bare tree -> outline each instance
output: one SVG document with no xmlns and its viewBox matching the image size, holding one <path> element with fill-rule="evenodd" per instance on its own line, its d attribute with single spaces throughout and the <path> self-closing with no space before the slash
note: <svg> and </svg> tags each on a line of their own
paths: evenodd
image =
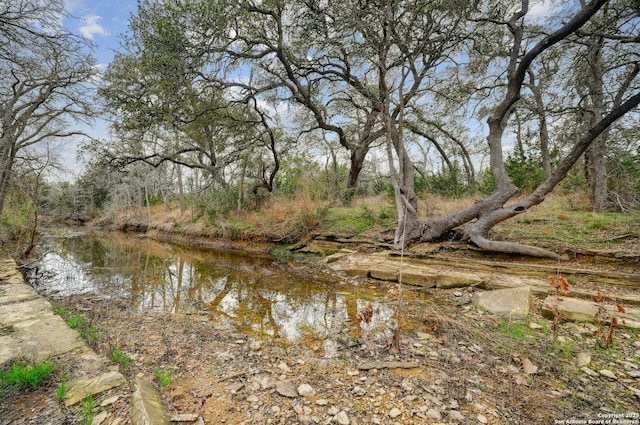
<svg viewBox="0 0 640 425">
<path fill-rule="evenodd" d="M 68 130 L 68 119 L 85 119 L 91 116 L 92 112 L 88 97 L 90 80 L 94 73 L 93 60 L 87 52 L 89 46 L 87 41 L 74 35 L 56 24 L 63 9 L 61 1 L 54 1 L 45 6 L 41 2 L 26 0 L 10 0 L 0 5 L 0 105 L 0 213 L 3 208 L 6 195 L 9 189 L 13 169 L 17 156 L 21 150 L 54 138 L 68 137 L 80 133 Z"/>
</svg>

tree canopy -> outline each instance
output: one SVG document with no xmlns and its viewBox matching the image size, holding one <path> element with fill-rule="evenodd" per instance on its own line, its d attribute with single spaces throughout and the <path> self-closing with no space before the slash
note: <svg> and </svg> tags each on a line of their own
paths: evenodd
<svg viewBox="0 0 640 425">
<path fill-rule="evenodd" d="M 102 99 L 114 118 L 114 138 L 108 145 L 110 164 L 121 170 L 139 161 L 157 168 L 166 163 L 201 171 L 201 183 L 237 190 L 242 199 L 245 178 L 254 179 L 254 195 L 260 187 L 272 192 L 282 159 L 294 150 L 305 150 L 318 158 L 326 148 L 336 163 L 339 146 L 348 164 L 347 193 L 355 191 L 367 161 L 374 155 L 393 189 L 398 221 L 393 243 L 399 248 L 413 241 L 433 241 L 461 228 L 460 236 L 484 249 L 558 258 L 557 254 L 543 249 L 490 240 L 490 228 L 540 203 L 579 164 L 590 188 L 594 211 L 615 207 L 607 176 L 614 165 L 637 154 L 637 106 L 640 101 L 638 42 L 640 20 L 638 4 L 630 0 L 557 2 L 457 1 L 434 0 L 350 1 L 281 0 L 228 2 L 221 0 L 143 0 L 130 22 L 130 32 L 123 40 L 123 50 L 110 65 L 101 88 Z M 455 184 L 474 188 L 487 158 L 492 188 L 483 199 L 446 217 L 418 218 L 417 178 L 443 172 L 458 179 Z M 537 163 L 542 171 L 524 197 L 513 176 L 513 165 Z M 432 168 L 439 161 L 444 168 Z"/>
</svg>

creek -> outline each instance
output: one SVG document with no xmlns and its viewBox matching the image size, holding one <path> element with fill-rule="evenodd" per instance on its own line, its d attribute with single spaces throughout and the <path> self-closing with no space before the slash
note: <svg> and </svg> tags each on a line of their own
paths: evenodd
<svg viewBox="0 0 640 425">
<path fill-rule="evenodd" d="M 266 341 L 310 345 L 322 344 L 327 352 L 335 351 L 335 338 L 370 301 L 375 311 L 371 323 L 362 326 L 362 336 L 385 338 L 391 326 L 394 308 L 393 301 L 386 296 L 390 286 L 354 282 L 323 274 L 311 266 L 266 255 L 223 250 L 201 249 L 161 242 L 143 236 L 117 233 L 87 232 L 44 237 L 39 250 L 44 253 L 35 278 L 31 280 L 38 291 L 49 297 L 85 296 L 108 300 L 143 313 L 148 312 L 204 315 L 219 329 Z M 413 293 L 411 298 L 427 298 L 425 293 Z"/>
</svg>

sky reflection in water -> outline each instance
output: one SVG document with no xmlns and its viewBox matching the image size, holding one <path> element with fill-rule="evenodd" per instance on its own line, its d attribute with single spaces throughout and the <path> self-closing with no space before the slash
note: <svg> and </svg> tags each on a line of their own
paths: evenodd
<svg viewBox="0 0 640 425">
<path fill-rule="evenodd" d="M 284 338 L 289 342 L 324 343 L 326 349 L 332 337 L 338 334 L 368 301 L 372 302 L 375 312 L 372 323 L 362 327 L 364 335 L 383 332 L 392 313 L 392 307 L 376 300 L 383 295 L 378 288 L 354 287 L 326 277 L 306 273 L 289 264 L 268 256 L 250 255 L 226 251 L 199 250 L 153 241 L 147 238 L 117 234 L 91 234 L 46 238 L 41 249 L 45 254 L 39 269 L 38 290 L 51 296 L 90 295 L 104 299 L 125 300 L 136 310 L 175 313 L 192 313 L 205 315 L 220 328 L 262 339 Z"/>
</svg>

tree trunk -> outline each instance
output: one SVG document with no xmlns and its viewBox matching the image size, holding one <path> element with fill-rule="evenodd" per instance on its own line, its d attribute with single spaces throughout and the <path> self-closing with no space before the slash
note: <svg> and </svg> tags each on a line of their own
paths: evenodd
<svg viewBox="0 0 640 425">
<path fill-rule="evenodd" d="M 589 148 L 590 168 L 589 179 L 591 210 L 594 212 L 604 212 L 609 209 L 608 196 L 608 179 L 606 167 L 606 142 L 604 137 L 599 137 Z"/>
<path fill-rule="evenodd" d="M 538 116 L 539 130 L 539 136 L 542 164 L 545 178 L 549 178 L 552 172 L 550 156 L 550 146 L 545 107 L 540 86 L 536 82 L 536 78 L 534 72 L 530 69 L 528 70 L 529 78 L 529 87 L 533 95 L 535 104 L 535 112 Z"/>
<path fill-rule="evenodd" d="M 357 187 L 359 176 L 363 168 L 366 155 L 368 151 L 368 147 L 366 148 L 359 147 L 351 149 L 350 162 L 350 167 L 349 174 L 347 182 L 347 188 L 353 191 Z"/>
<path fill-rule="evenodd" d="M 6 196 L 9 190 L 11 180 L 12 170 L 15 160 L 16 153 L 13 147 L 14 145 L 5 140 L 0 140 L 3 146 L 0 158 L 0 214 L 3 214 Z"/>
<path fill-rule="evenodd" d="M 185 210 L 184 193 L 184 189 L 183 182 L 181 165 L 177 164 L 175 164 L 177 176 L 178 185 L 179 197 L 180 215 L 182 216 L 183 215 Z"/>
<path fill-rule="evenodd" d="M 150 202 L 148 187 L 147 179 L 145 177 L 144 186 L 144 192 L 145 200 L 147 207 L 148 220 L 148 224 L 151 225 L 152 218 L 152 214 Z"/>
<path fill-rule="evenodd" d="M 604 69 L 604 65 L 602 59 L 602 49 L 604 42 L 604 37 L 598 37 L 594 40 L 589 40 L 587 57 L 588 74 L 589 76 L 587 81 L 588 89 L 588 99 L 587 124 L 590 128 L 602 118 L 604 107 L 603 79 Z M 606 166 L 606 145 L 608 137 L 607 132 L 603 132 L 590 146 L 588 155 L 590 198 L 592 212 L 602 212 L 607 210 L 608 206 L 608 182 Z"/>
<path fill-rule="evenodd" d="M 332 204 L 335 205 L 338 199 L 339 191 L 339 185 L 338 164 L 337 157 L 334 149 L 327 143 L 329 151 L 329 156 L 325 165 L 325 173 L 327 177 L 328 191 L 327 195 Z M 329 161 L 331 164 L 331 170 L 329 170 Z"/>
<path fill-rule="evenodd" d="M 478 202 L 473 206 L 448 216 L 430 220 L 422 225 L 421 240 L 430 240 L 440 237 L 449 230 L 477 218 L 475 222 L 469 223 L 464 232 L 465 238 L 480 247 L 491 251 L 515 253 L 558 259 L 565 258 L 556 253 L 543 249 L 508 242 L 490 241 L 487 237 L 489 230 L 498 223 L 526 211 L 529 206 L 541 202 L 544 198 L 568 172 L 571 167 L 585 150 L 610 124 L 640 103 L 640 93 L 632 97 L 619 107 L 615 108 L 602 120 L 588 130 L 552 176 L 533 192 L 526 201 L 513 206 L 505 207 L 506 202 L 519 191 L 510 179 L 505 169 L 502 142 L 504 131 L 515 104 L 519 99 L 522 86 L 527 71 L 534 59 L 547 49 L 577 30 L 607 2 L 603 0 L 595 0 L 584 7 L 565 25 L 543 39 L 523 55 L 520 50 L 522 44 L 523 28 L 520 22 L 527 13 L 528 2 L 524 0 L 521 9 L 513 14 L 508 24 L 514 39 L 510 53 L 510 60 L 507 70 L 508 81 L 504 98 L 493 110 L 488 120 L 489 134 L 487 138 L 490 154 L 490 164 L 496 183 L 496 189 L 489 198 Z"/>
<path fill-rule="evenodd" d="M 248 165 L 249 153 L 244 155 L 241 169 L 240 178 L 238 186 L 238 193 L 237 212 L 239 213 L 242 211 L 244 198 L 244 187 L 246 170 Z"/>
</svg>

